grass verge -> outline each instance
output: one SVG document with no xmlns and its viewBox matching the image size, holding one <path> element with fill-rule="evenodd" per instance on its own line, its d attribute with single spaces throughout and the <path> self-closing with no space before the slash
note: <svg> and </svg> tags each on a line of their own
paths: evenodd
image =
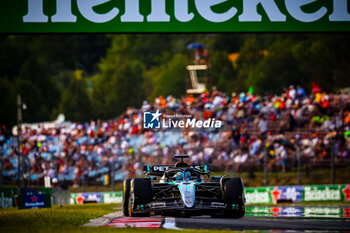
<svg viewBox="0 0 350 233">
<path fill-rule="evenodd" d="M 50 209 L 35 209 L 19 210 L 15 208 L 4 209 L 0 209 L 0 232 L 5 233 L 15 232 L 16 233 L 80 233 L 84 232 L 89 233 L 108 233 L 110 232 L 127 233 L 131 232 L 136 233 L 175 232 L 180 232 L 175 230 L 157 229 L 120 228 L 108 227 L 82 227 L 82 225 L 86 223 L 91 219 L 97 218 L 109 213 L 116 212 L 116 208 L 120 208 L 121 204 L 86 204 L 84 205 L 72 205 L 54 206 Z M 183 230 L 187 232 L 204 233 L 231 233 L 234 231 L 226 230 Z M 316 202 L 312 205 L 341 205 L 349 205 L 349 203 L 339 202 Z M 296 204 L 289 204 L 292 205 L 304 205 L 307 203 L 298 203 Z M 280 205 L 287 205 L 285 204 L 277 204 Z"/>
<path fill-rule="evenodd" d="M 127 233 L 131 232 L 135 233 L 176 232 L 180 232 L 176 230 L 156 229 L 122 228 L 108 227 L 82 227 L 82 225 L 86 223 L 91 219 L 97 218 L 109 213 L 116 212 L 116 207 L 121 205 L 111 204 L 86 204 L 84 205 L 74 205 L 54 206 L 50 209 L 35 209 L 19 210 L 15 208 L 4 209 L 0 209 L 0 232 L 5 233 L 80 233 L 84 232 L 89 233 L 108 233 L 110 232 Z M 184 230 L 188 232 L 203 233 L 209 232 L 212 233 L 224 233 L 228 232 L 232 233 L 234 231 L 224 230 Z"/>
</svg>

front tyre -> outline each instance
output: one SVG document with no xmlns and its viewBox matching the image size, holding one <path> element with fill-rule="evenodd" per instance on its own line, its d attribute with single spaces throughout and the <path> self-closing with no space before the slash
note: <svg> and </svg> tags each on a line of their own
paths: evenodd
<svg viewBox="0 0 350 233">
<path fill-rule="evenodd" d="M 130 189 L 130 185 L 131 179 L 126 179 L 125 181 L 124 179 L 123 186 L 123 212 L 124 216 L 129 216 L 129 205 Z"/>
<path fill-rule="evenodd" d="M 150 216 L 150 212 L 149 211 L 137 212 L 136 210 L 139 206 L 147 204 L 152 200 L 152 188 L 150 180 L 145 178 L 135 178 L 131 180 L 130 186 L 129 207 L 129 216 L 132 217 L 145 217 Z"/>
<path fill-rule="evenodd" d="M 224 200 L 227 205 L 229 209 L 225 210 L 225 215 L 226 217 L 235 218 L 240 218 L 244 217 L 245 213 L 245 201 L 244 188 L 243 181 L 239 178 L 230 178 L 225 180 L 223 189 L 224 191 Z"/>
</svg>

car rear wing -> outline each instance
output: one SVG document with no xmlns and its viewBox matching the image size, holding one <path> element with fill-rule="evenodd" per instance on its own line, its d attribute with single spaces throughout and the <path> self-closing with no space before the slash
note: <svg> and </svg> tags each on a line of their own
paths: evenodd
<svg viewBox="0 0 350 233">
<path fill-rule="evenodd" d="M 174 168 L 174 166 L 168 165 L 157 165 L 149 166 L 151 165 L 147 165 L 145 166 L 144 167 L 144 173 L 146 173 L 148 175 L 158 176 L 162 176 L 164 173 L 166 171 Z M 200 170 L 201 173 L 209 173 L 210 171 L 210 167 L 207 165 L 191 165 L 188 167 L 193 168 L 199 170 Z"/>
</svg>

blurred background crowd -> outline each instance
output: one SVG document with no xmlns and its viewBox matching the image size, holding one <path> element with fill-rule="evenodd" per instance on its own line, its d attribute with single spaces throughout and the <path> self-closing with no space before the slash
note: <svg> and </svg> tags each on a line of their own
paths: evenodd
<svg viewBox="0 0 350 233">
<path fill-rule="evenodd" d="M 247 93 L 234 93 L 227 95 L 216 90 L 206 91 L 197 96 L 185 95 L 180 98 L 158 96 L 154 102 L 144 101 L 140 109 L 129 107 L 120 117 L 106 121 L 92 121 L 84 123 L 74 122 L 62 122 L 54 126 L 36 125 L 23 126 L 20 149 L 23 179 L 30 179 L 32 183 L 40 183 L 46 175 L 51 177 L 54 182 L 67 182 L 79 187 L 83 179 L 93 183 L 107 183 L 106 179 L 118 181 L 128 177 L 141 175 L 145 164 L 174 164 L 173 156 L 179 154 L 190 155 L 190 164 L 209 164 L 213 170 L 229 171 L 233 169 L 235 172 L 263 170 L 264 158 L 268 158 L 268 170 L 273 171 L 286 171 L 296 166 L 297 154 L 301 155 L 303 164 L 309 167 L 327 165 L 332 152 L 335 157 L 336 164 L 344 165 L 350 162 L 350 96 L 345 92 L 327 93 L 317 84 L 313 83 L 311 92 L 307 94 L 302 86 L 290 86 L 280 95 L 257 96 L 251 87 Z M 210 118 L 215 118 L 224 122 L 223 129 L 181 130 L 168 129 L 154 130 L 143 129 L 143 112 L 159 110 L 164 114 L 190 115 L 194 118 L 204 120 Z M 0 135 L 1 174 L 4 182 L 16 181 L 18 174 L 18 161 L 17 138 L 12 136 L 9 129 L 5 125 L 1 127 Z"/>
</svg>

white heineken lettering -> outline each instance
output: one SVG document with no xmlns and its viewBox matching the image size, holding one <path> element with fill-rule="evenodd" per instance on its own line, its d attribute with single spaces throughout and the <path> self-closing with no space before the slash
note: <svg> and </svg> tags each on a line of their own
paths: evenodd
<svg viewBox="0 0 350 233">
<path fill-rule="evenodd" d="M 28 13 L 23 18 L 23 22 L 31 22 L 44 23 L 48 22 L 48 16 L 46 16 L 43 12 L 43 0 L 28 0 Z"/>
<path fill-rule="evenodd" d="M 320 8 L 320 9 L 313 13 L 305 13 L 301 8 L 301 7 L 319 0 L 285 0 L 286 7 L 288 11 L 291 15 L 293 17 L 299 21 L 304 22 L 313 22 L 318 20 L 324 16 L 327 12 L 327 8 L 323 7 Z"/>
<path fill-rule="evenodd" d="M 71 5 L 71 0 L 61 0 L 56 2 L 57 7 L 56 14 L 52 16 L 52 22 L 75 22 L 77 21 L 77 17 L 76 16 L 72 14 Z"/>
<path fill-rule="evenodd" d="M 110 10 L 109 12 L 102 14 L 96 13 L 93 9 L 94 7 L 111 1 L 112 0 L 77 0 L 77 4 L 80 11 L 83 17 L 92 22 L 99 23 L 103 23 L 107 22 L 111 20 L 117 16 L 119 12 L 119 9 L 115 7 Z"/>
<path fill-rule="evenodd" d="M 274 0 L 243 0 L 243 12 L 239 17 L 239 21 L 244 22 L 261 22 L 262 20 L 262 16 L 257 12 L 257 8 L 258 4 L 261 4 L 267 15 L 271 21 L 279 22 L 283 22 L 286 21 L 286 16 L 280 12 L 280 11 Z"/>
<path fill-rule="evenodd" d="M 194 13 L 188 13 L 188 0 L 175 0 L 174 5 L 175 3 L 175 17 L 178 21 L 182 22 L 186 22 L 191 21 L 194 17 Z"/>
<path fill-rule="evenodd" d="M 123 199 L 122 196 L 118 196 L 113 194 L 108 193 L 104 193 L 103 202 L 103 203 L 107 204 L 108 203 L 122 203 Z"/>
<path fill-rule="evenodd" d="M 38 202 L 28 203 L 26 202 L 24 203 L 25 207 L 31 207 L 40 206 L 44 206 L 44 202 Z"/>
<path fill-rule="evenodd" d="M 3 208 L 8 208 L 13 207 L 12 200 L 13 199 L 9 198 L 4 197 L 0 199 L 0 207 Z"/>
<path fill-rule="evenodd" d="M 229 10 L 224 13 L 216 13 L 212 11 L 211 7 L 228 1 L 226 0 L 195 0 L 195 4 L 198 11 L 201 16 L 207 20 L 211 22 L 215 22 L 216 23 L 228 21 L 230 19 L 237 13 L 237 9 L 234 7 L 230 8 Z"/>
<path fill-rule="evenodd" d="M 333 0 L 333 13 L 329 16 L 329 20 L 332 21 L 350 21 L 350 15 L 348 11 L 348 0 Z"/>
<path fill-rule="evenodd" d="M 311 23 L 327 17 L 328 22 L 350 22 L 350 14 L 348 10 L 349 0 L 333 0 L 332 5 L 323 3 L 326 1 L 316 0 L 236 0 L 195 0 L 190 2 L 189 0 L 150 0 L 146 1 L 136 0 L 124 0 L 124 9 L 120 9 L 112 4 L 123 0 L 53 0 L 49 1 L 39 0 L 28 0 L 27 3 L 28 12 L 22 17 L 23 23 L 79 23 L 78 17 L 82 17 L 93 23 L 105 23 L 114 20 L 117 29 L 120 24 L 131 22 L 143 23 L 147 22 L 151 23 L 160 22 L 168 23 L 170 27 L 175 22 L 186 23 L 192 21 L 195 17 L 200 18 L 212 23 L 220 23 L 230 21 L 234 29 L 242 22 L 260 22 L 263 24 L 270 22 L 286 22 L 294 18 L 296 20 L 303 23 Z M 56 2 L 56 12 L 52 15 L 48 16 L 44 12 L 52 12 Z M 261 9 L 266 13 L 267 19 L 263 19 L 261 12 L 257 9 Z M 285 26 L 293 29 L 294 19 L 291 23 Z M 151 10 L 149 14 L 144 16 L 147 8 Z M 104 12 L 95 11 L 96 6 Z M 238 11 L 241 12 L 239 16 L 235 17 Z M 311 7 L 309 10 L 303 9 L 309 6 Z M 119 17 L 119 12 L 123 12 L 123 15 Z M 231 27 L 223 24 L 226 29 Z M 237 6 L 242 6 L 242 9 L 237 9 Z M 171 6 L 174 12 L 169 11 Z M 244 31 L 243 27 L 237 27 Z M 188 25 L 193 26 L 190 22 Z"/>
<path fill-rule="evenodd" d="M 0 208 L 6 208 L 13 207 L 12 200 L 12 198 L 6 197 L 5 197 L 3 192 L 1 192 L 0 203 Z"/>
<path fill-rule="evenodd" d="M 253 192 L 246 192 L 245 195 L 247 203 L 269 203 L 270 201 L 269 197 L 269 193 L 267 192 L 258 192 L 256 188 Z"/>
<path fill-rule="evenodd" d="M 141 15 L 139 9 L 139 0 L 127 0 L 129 1 L 125 1 L 125 14 L 121 16 L 121 22 L 143 22 L 144 20 L 144 16 Z"/>
<path fill-rule="evenodd" d="M 147 21 L 152 22 L 170 22 L 170 16 L 166 12 L 166 4 L 165 0 L 152 0 L 151 5 L 151 13 L 147 17 Z M 144 17 L 140 14 L 139 9 L 139 0 L 131 0 L 125 2 L 125 14 L 121 18 L 121 22 L 144 22 Z M 187 22 L 193 19 L 194 15 L 193 13 L 188 13 L 188 0 L 174 0 L 175 8 L 175 18 L 181 22 Z"/>
<path fill-rule="evenodd" d="M 336 200 L 341 200 L 341 196 L 340 189 L 335 189 L 337 190 L 329 189 L 327 186 L 324 190 L 316 189 L 318 188 L 313 189 L 310 187 L 305 187 L 305 191 L 304 198 L 305 201 L 317 201 Z"/>
<path fill-rule="evenodd" d="M 253 207 L 255 208 L 251 209 L 251 212 L 254 213 L 267 214 L 269 213 L 269 209 L 268 208 L 260 207 Z"/>
<path fill-rule="evenodd" d="M 323 216 L 323 217 L 341 214 L 341 210 L 340 208 L 336 208 L 318 207 L 305 207 L 304 210 L 304 216 L 307 217 Z"/>
<path fill-rule="evenodd" d="M 165 0 L 152 0 L 151 5 L 151 14 L 147 16 L 147 20 L 150 22 L 168 22 L 170 21 L 170 17 L 166 12 L 166 7 Z"/>
</svg>

